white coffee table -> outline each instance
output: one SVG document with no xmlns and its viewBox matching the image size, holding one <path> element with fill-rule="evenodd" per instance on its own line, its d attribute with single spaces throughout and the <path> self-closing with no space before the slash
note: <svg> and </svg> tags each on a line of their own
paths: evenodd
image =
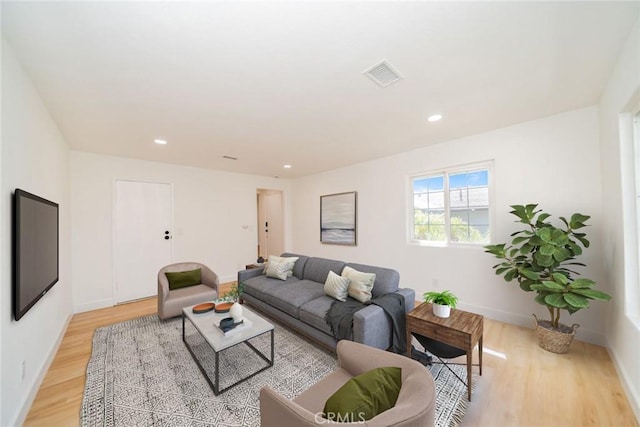
<svg viewBox="0 0 640 427">
<path fill-rule="evenodd" d="M 251 311 L 243 304 L 243 317 L 251 322 L 251 326 L 235 331 L 228 335 L 224 335 L 216 325 L 222 318 L 230 317 L 229 313 L 216 313 L 212 311 L 200 314 L 193 313 L 193 305 L 182 309 L 182 339 L 205 378 L 217 395 L 273 366 L 274 360 L 274 326 L 264 319 Z M 220 390 L 220 367 L 219 354 L 225 350 L 242 343 L 246 344 L 250 348 L 268 364 L 260 369 Z M 199 335 L 203 338 L 214 353 L 215 358 L 213 382 L 209 376 L 198 357 L 188 342 L 185 337 L 185 325 L 186 319 L 194 326 Z M 271 350 L 270 359 L 256 348 L 248 340 L 271 331 Z"/>
</svg>

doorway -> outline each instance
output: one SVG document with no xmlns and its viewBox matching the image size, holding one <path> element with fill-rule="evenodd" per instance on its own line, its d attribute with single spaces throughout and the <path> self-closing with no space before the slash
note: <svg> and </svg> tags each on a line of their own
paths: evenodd
<svg viewBox="0 0 640 427">
<path fill-rule="evenodd" d="M 116 304 L 157 295 L 157 274 L 160 268 L 172 263 L 172 184 L 116 180 L 115 185 L 114 224 L 114 292 Z"/>
<path fill-rule="evenodd" d="M 258 189 L 257 191 L 258 245 L 257 256 L 267 259 L 269 255 L 280 255 L 284 250 L 283 209 L 283 198 L 282 191 L 278 190 Z"/>
</svg>

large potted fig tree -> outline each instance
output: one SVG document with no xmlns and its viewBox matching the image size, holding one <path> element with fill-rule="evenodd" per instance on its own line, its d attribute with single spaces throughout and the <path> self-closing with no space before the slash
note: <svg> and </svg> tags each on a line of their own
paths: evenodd
<svg viewBox="0 0 640 427">
<path fill-rule="evenodd" d="M 539 320 L 534 316 L 540 346 L 546 350 L 558 353 L 566 353 L 574 337 L 577 323 L 570 327 L 559 322 L 561 310 L 565 310 L 572 314 L 589 306 L 589 300 L 608 300 L 612 298 L 606 293 L 593 289 L 596 283 L 589 278 L 576 278 L 579 274 L 575 269 L 586 265 L 575 260 L 590 245 L 585 233 L 577 231 L 585 227 L 590 216 L 574 213 L 569 220 L 563 217 L 559 218 L 563 225 L 557 228 L 547 220 L 552 216 L 538 209 L 537 204 L 513 205 L 510 213 L 518 217 L 516 221 L 525 225 L 523 229 L 512 234 L 512 240 L 510 244 L 505 243 L 485 246 L 486 251 L 502 261 L 493 266 L 497 275 L 503 275 L 507 282 L 516 281 L 522 290 L 536 293 L 535 301 L 547 307 L 551 320 Z"/>
</svg>

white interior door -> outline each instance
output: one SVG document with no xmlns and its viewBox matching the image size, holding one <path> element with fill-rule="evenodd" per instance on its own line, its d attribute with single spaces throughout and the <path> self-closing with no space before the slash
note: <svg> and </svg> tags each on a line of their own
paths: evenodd
<svg viewBox="0 0 640 427">
<path fill-rule="evenodd" d="M 259 255 L 266 259 L 270 255 L 278 255 L 283 252 L 284 244 L 283 216 L 282 199 L 282 192 L 275 190 L 258 190 L 258 227 Z"/>
<path fill-rule="evenodd" d="M 171 185 L 167 184 L 116 180 L 114 223 L 114 250 L 115 296 L 118 303 L 157 295 L 157 274 L 160 268 L 172 263 L 172 231 L 171 227 L 172 205 Z"/>
</svg>

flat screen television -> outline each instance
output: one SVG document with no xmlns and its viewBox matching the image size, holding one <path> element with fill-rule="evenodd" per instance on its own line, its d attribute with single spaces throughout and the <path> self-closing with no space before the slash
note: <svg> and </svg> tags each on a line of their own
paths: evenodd
<svg viewBox="0 0 640 427">
<path fill-rule="evenodd" d="M 59 221 L 58 204 L 17 188 L 13 198 L 13 305 L 14 317 L 16 321 L 25 315 L 28 310 L 36 304 L 59 279 Z"/>
</svg>

